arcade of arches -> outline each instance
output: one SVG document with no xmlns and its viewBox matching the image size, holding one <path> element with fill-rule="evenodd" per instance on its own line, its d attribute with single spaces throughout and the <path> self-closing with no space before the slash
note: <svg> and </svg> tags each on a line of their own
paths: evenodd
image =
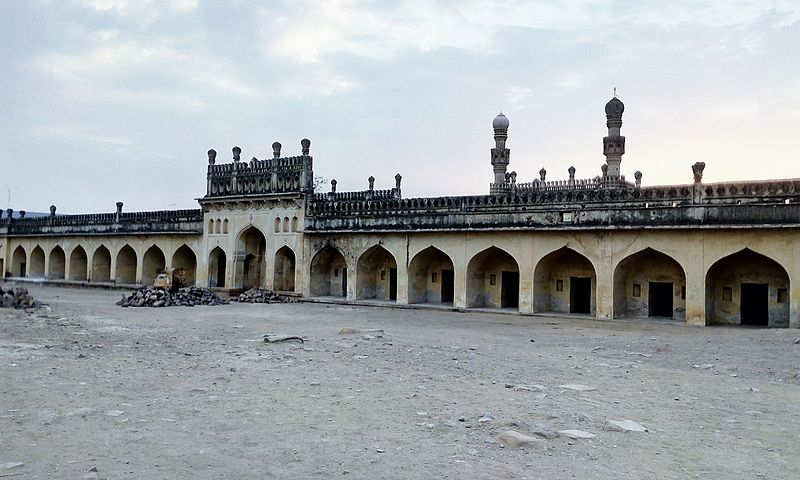
<svg viewBox="0 0 800 480">
<path fill-rule="evenodd" d="M 454 300 L 454 266 L 450 257 L 436 247 L 431 246 L 416 254 L 410 262 L 408 277 L 409 290 L 408 303 L 437 303 L 452 304 Z"/>
</svg>

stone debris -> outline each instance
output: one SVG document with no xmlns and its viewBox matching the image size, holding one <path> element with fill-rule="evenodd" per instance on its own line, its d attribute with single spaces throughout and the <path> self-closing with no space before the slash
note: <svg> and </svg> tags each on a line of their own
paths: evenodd
<svg viewBox="0 0 800 480">
<path fill-rule="evenodd" d="M 17 309 L 26 308 L 38 308 L 42 306 L 41 303 L 28 294 L 28 290 L 24 288 L 16 288 L 4 290 L 0 287 L 0 307 L 7 308 L 13 308 Z"/>
<path fill-rule="evenodd" d="M 648 432 L 648 429 L 642 425 L 634 421 L 630 420 L 606 420 L 605 430 L 617 431 L 621 431 L 628 432 L 626 431 L 639 432 Z"/>
<path fill-rule="evenodd" d="M 798 339 L 795 339 L 793 343 L 796 344 L 800 344 L 800 337 L 796 338 Z"/>
<path fill-rule="evenodd" d="M 12 469 L 13 468 L 19 467 L 24 465 L 24 463 L 20 462 L 8 462 L 6 463 L 0 464 L 0 470 Z"/>
<path fill-rule="evenodd" d="M 181 288 L 173 292 L 161 288 L 149 287 L 143 287 L 132 293 L 127 296 L 123 294 L 122 299 L 115 304 L 124 307 L 151 307 L 184 306 L 193 307 L 199 305 L 213 306 L 229 304 L 228 300 L 220 297 L 210 289 L 197 287 L 189 287 Z"/>
<path fill-rule="evenodd" d="M 579 430 L 570 429 L 566 430 L 558 431 L 558 433 L 569 438 L 574 439 L 588 439 L 595 438 L 594 434 L 585 431 Z"/>
<path fill-rule="evenodd" d="M 271 290 L 255 287 L 257 288 L 252 288 L 242 293 L 237 297 L 234 300 L 241 303 L 290 303 L 294 301 L 290 297 L 280 296 Z"/>
<path fill-rule="evenodd" d="M 692 368 L 699 369 L 710 369 L 715 367 L 715 364 L 694 364 L 693 363 Z"/>
<path fill-rule="evenodd" d="M 563 385 L 560 385 L 559 388 L 576 391 L 582 392 L 586 391 L 590 391 L 597 390 L 593 387 L 579 384 L 567 384 Z"/>
<path fill-rule="evenodd" d="M 338 332 L 340 335 L 344 335 L 364 333 L 370 332 L 375 333 L 385 333 L 383 329 L 360 329 L 352 327 L 344 327 Z"/>
<path fill-rule="evenodd" d="M 544 444 L 542 440 L 534 437 L 523 434 L 514 430 L 508 430 L 498 435 L 498 439 L 507 446 L 513 447 L 538 446 L 544 449 Z"/>
<path fill-rule="evenodd" d="M 488 423 L 493 421 L 494 419 L 493 415 L 489 412 L 484 412 L 477 420 L 478 423 Z"/>
<path fill-rule="evenodd" d="M 275 343 L 287 341 L 299 341 L 300 343 L 304 343 L 304 339 L 300 336 L 283 334 L 268 334 L 264 335 L 263 339 L 265 343 Z"/>
<path fill-rule="evenodd" d="M 522 420 L 518 420 L 510 423 L 510 426 L 526 430 L 527 432 L 540 437 L 548 439 L 552 439 L 558 437 L 558 432 L 555 431 L 543 425 L 528 421 Z"/>
<path fill-rule="evenodd" d="M 547 389 L 544 385 L 538 384 L 529 385 L 523 384 L 512 384 L 505 384 L 505 388 L 511 389 L 515 391 L 538 392 L 540 392 Z"/>
</svg>

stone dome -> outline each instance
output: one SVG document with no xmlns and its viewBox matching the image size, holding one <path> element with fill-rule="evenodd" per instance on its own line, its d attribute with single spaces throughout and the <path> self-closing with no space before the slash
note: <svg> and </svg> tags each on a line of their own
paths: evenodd
<svg viewBox="0 0 800 480">
<path fill-rule="evenodd" d="M 501 112 L 494 119 L 492 123 L 493 129 L 508 129 L 510 123 L 507 117 Z"/>
<path fill-rule="evenodd" d="M 624 104 L 617 97 L 613 97 L 605 106 L 605 111 L 606 115 L 622 116 L 624 110 Z"/>
</svg>

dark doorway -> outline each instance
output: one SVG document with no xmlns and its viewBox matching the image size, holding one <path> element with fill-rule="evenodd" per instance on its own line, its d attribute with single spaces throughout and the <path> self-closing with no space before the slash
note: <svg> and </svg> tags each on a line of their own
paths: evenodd
<svg viewBox="0 0 800 480">
<path fill-rule="evenodd" d="M 20 268 L 19 277 L 25 277 L 26 275 L 26 264 L 27 263 L 24 262 L 20 263 Z"/>
<path fill-rule="evenodd" d="M 226 261 L 224 253 L 221 253 L 218 258 L 217 262 L 218 262 L 217 266 L 216 279 L 216 286 L 222 288 L 225 284 L 225 279 Z"/>
<path fill-rule="evenodd" d="M 741 283 L 741 324 L 745 325 L 768 326 L 769 322 L 768 291 L 768 284 Z"/>
<path fill-rule="evenodd" d="M 441 303 L 452 303 L 454 300 L 454 270 L 441 270 Z"/>
<path fill-rule="evenodd" d="M 343 267 L 341 272 L 342 276 L 342 283 L 341 281 L 342 289 L 342 295 L 343 297 L 347 297 L 347 268 Z"/>
<path fill-rule="evenodd" d="M 390 268 L 389 291 L 389 300 L 397 300 L 397 268 Z"/>
<path fill-rule="evenodd" d="M 661 282 L 649 282 L 649 292 L 648 297 L 649 317 L 673 317 L 673 283 Z"/>
<path fill-rule="evenodd" d="M 591 314 L 591 277 L 570 277 L 570 313 Z"/>
<path fill-rule="evenodd" d="M 518 307 L 519 301 L 519 272 L 511 272 L 503 271 L 501 278 L 501 308 L 511 307 L 515 308 Z"/>
</svg>

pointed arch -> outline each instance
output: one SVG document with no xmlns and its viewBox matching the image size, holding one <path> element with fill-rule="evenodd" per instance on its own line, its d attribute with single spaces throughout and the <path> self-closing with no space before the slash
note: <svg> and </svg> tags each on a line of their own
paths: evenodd
<svg viewBox="0 0 800 480">
<path fill-rule="evenodd" d="M 15 249 L 12 258 L 11 271 L 11 276 L 16 277 L 25 277 L 27 274 L 27 255 L 25 249 L 20 245 Z"/>
<path fill-rule="evenodd" d="M 589 314 L 594 315 L 596 310 L 596 285 L 597 281 L 595 268 L 588 258 L 575 250 L 565 246 L 547 254 L 539 261 L 534 269 L 534 313 L 551 312 Z"/>
<path fill-rule="evenodd" d="M 294 216 L 293 218 L 292 216 L 292 225 L 291 230 L 292 232 L 296 232 L 299 231 L 299 221 L 298 217 Z"/>
<path fill-rule="evenodd" d="M 661 317 L 685 320 L 686 302 L 685 298 L 686 278 L 684 268 L 672 257 L 651 247 L 647 247 L 624 258 L 616 266 L 613 279 L 614 317 Z"/>
<path fill-rule="evenodd" d="M 196 256 L 193 250 L 185 244 L 184 244 L 176 250 L 172 258 L 173 276 L 173 286 L 186 287 L 195 286 L 196 280 L 196 271 L 197 263 Z"/>
<path fill-rule="evenodd" d="M 251 224 L 241 230 L 237 238 L 237 247 L 235 257 L 235 288 L 244 288 L 263 287 L 264 275 L 266 268 L 266 237 L 262 231 Z"/>
<path fill-rule="evenodd" d="M 111 254 L 107 247 L 100 245 L 95 251 L 92 258 L 92 267 L 90 281 L 94 283 L 99 283 L 110 282 L 111 277 L 110 269 L 111 271 Z"/>
<path fill-rule="evenodd" d="M 224 234 L 228 234 L 229 232 L 229 221 L 228 219 L 224 219 L 223 222 L 223 226 L 222 233 Z"/>
<path fill-rule="evenodd" d="M 288 217 L 284 217 L 283 226 L 283 232 L 286 233 L 290 231 L 290 222 Z"/>
<path fill-rule="evenodd" d="M 279 233 L 281 229 L 281 221 L 280 217 L 276 217 L 274 223 L 274 231 L 275 233 Z"/>
<path fill-rule="evenodd" d="M 221 221 L 220 219 L 216 219 L 215 224 L 215 232 L 216 234 L 220 234 L 222 230 L 221 229 Z"/>
<path fill-rule="evenodd" d="M 213 219 L 209 219 L 208 222 L 208 234 L 214 234 L 214 226 L 215 224 Z"/>
<path fill-rule="evenodd" d="M 118 251 L 116 259 L 116 274 L 115 283 L 120 284 L 132 285 L 136 283 L 137 257 L 136 253 L 130 245 L 126 244 Z"/>
<path fill-rule="evenodd" d="M 397 297 L 397 263 L 393 255 L 381 245 L 374 245 L 365 251 L 359 258 L 357 263 L 356 298 L 361 299 L 374 299 L 396 301 Z"/>
<path fill-rule="evenodd" d="M 45 256 L 44 251 L 41 246 L 37 245 L 31 252 L 30 262 L 30 266 L 28 276 L 32 278 L 45 278 Z"/>
<path fill-rule="evenodd" d="M 296 259 L 294 251 L 285 245 L 275 253 L 274 264 L 273 287 L 275 291 L 287 291 L 291 292 L 295 291 L 295 281 Z"/>
<path fill-rule="evenodd" d="M 518 263 L 509 253 L 495 246 L 491 246 L 473 256 L 470 260 L 467 267 L 467 283 L 466 287 L 467 299 L 467 307 L 511 308 L 519 309 L 519 289 L 520 279 Z"/>
<path fill-rule="evenodd" d="M 327 296 L 346 297 L 347 291 L 347 263 L 343 254 L 336 248 L 330 245 L 326 245 L 316 253 L 312 259 L 310 266 L 310 288 L 312 296 Z"/>
<path fill-rule="evenodd" d="M 209 253 L 208 271 L 209 287 L 214 288 L 225 288 L 225 281 L 227 261 L 227 257 L 224 250 L 221 247 L 217 246 Z"/>
<path fill-rule="evenodd" d="M 49 261 L 48 263 L 49 267 L 48 278 L 52 280 L 65 280 L 65 273 L 66 257 L 64 251 L 61 246 L 57 245 L 49 252 Z"/>
<path fill-rule="evenodd" d="M 153 245 L 143 254 L 142 265 L 142 284 L 149 286 L 152 286 L 159 273 L 165 272 L 166 266 L 165 256 L 162 250 L 157 245 Z"/>
<path fill-rule="evenodd" d="M 787 271 L 776 260 L 747 248 L 717 260 L 706 272 L 706 320 L 708 324 L 742 324 L 775 327 L 789 327 L 790 282 Z"/>
<path fill-rule="evenodd" d="M 87 281 L 87 276 L 88 258 L 85 250 L 82 246 L 78 245 L 72 251 L 70 255 L 69 270 L 69 281 Z"/>
<path fill-rule="evenodd" d="M 409 265 L 408 299 L 410 303 L 452 303 L 454 299 L 454 264 L 451 258 L 441 250 L 431 245 L 416 254 L 412 259 Z"/>
</svg>

